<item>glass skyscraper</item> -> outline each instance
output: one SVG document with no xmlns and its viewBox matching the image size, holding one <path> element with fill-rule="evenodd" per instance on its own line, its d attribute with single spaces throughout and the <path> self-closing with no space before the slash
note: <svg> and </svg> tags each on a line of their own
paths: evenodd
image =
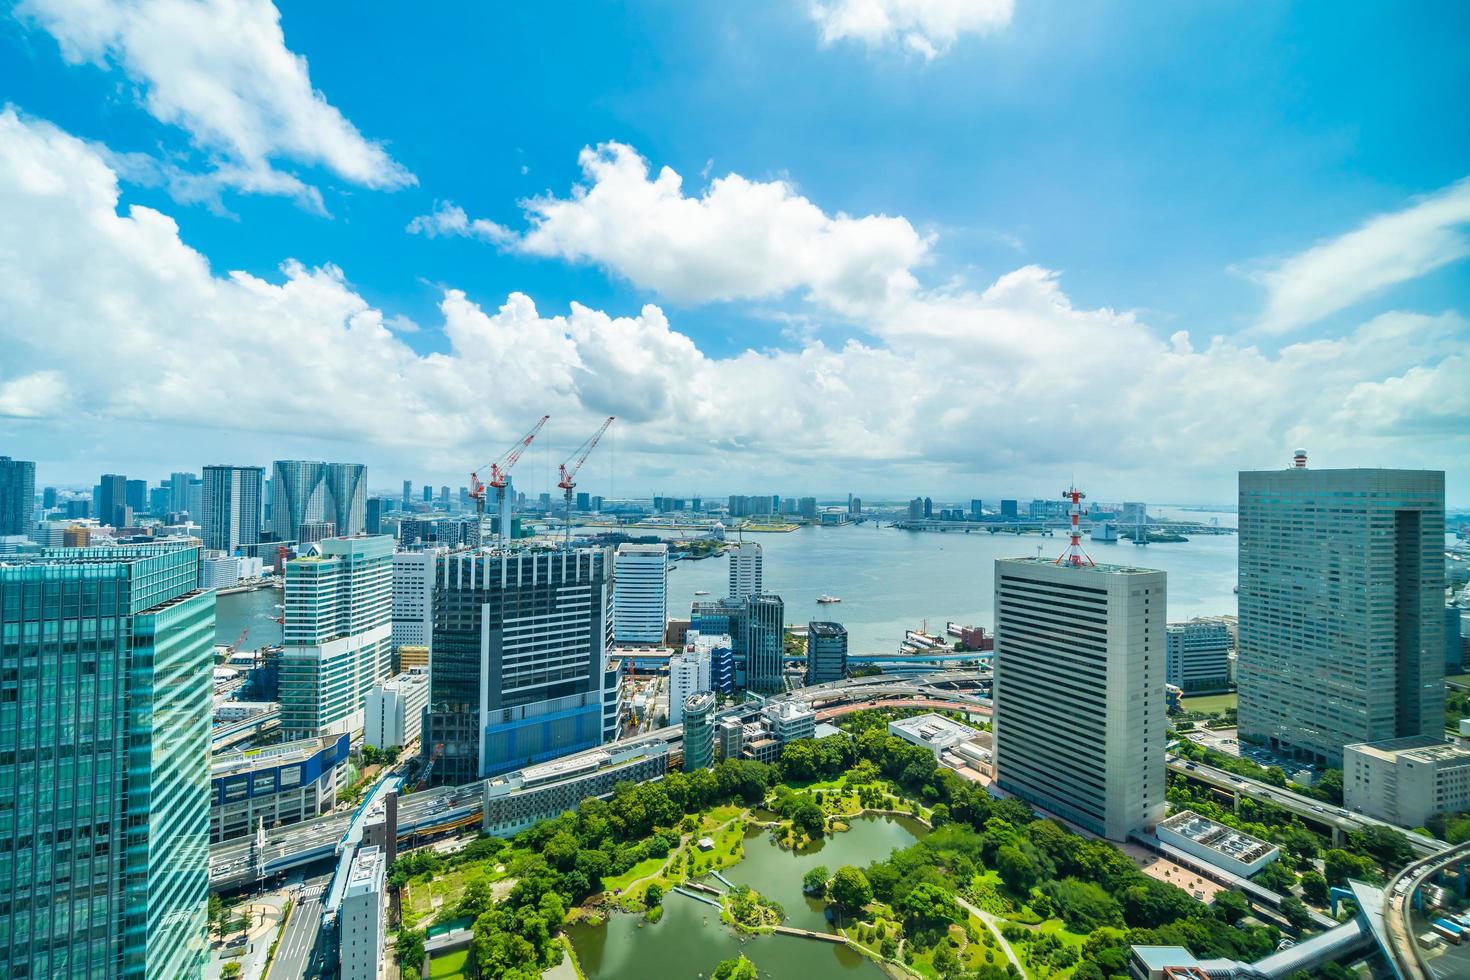
<svg viewBox="0 0 1470 980">
<path fill-rule="evenodd" d="M 109 549 L 58 549 L 41 556 L 0 561 L 0 959 L 15 978 L 183 978 L 200 976 L 205 961 L 210 800 L 209 767 L 215 593 L 198 589 L 200 551 L 196 547 L 152 545 Z"/>
<path fill-rule="evenodd" d="M 1307 470 L 1303 453 L 1298 468 L 1244 472 L 1239 475 L 1239 728 L 1241 736 L 1340 767 L 1343 745 L 1420 735 L 1442 737 L 1444 722 L 1444 472 L 1373 469 Z"/>
<path fill-rule="evenodd" d="M 205 548 L 232 554 L 241 546 L 258 544 L 260 537 L 260 520 L 262 505 L 263 471 L 261 467 L 210 465 L 203 469 L 202 506 L 203 513 L 201 520 Z"/>
<path fill-rule="evenodd" d="M 276 460 L 273 465 L 270 483 L 271 503 L 271 528 L 277 540 L 297 540 L 299 525 L 331 522 L 337 535 L 357 535 L 365 531 L 367 490 L 366 467 L 362 464 L 291 460 Z"/>
<path fill-rule="evenodd" d="M 33 520 L 35 488 L 35 463 L 30 461 L 15 460 L 8 456 L 0 456 L 0 535 L 31 535 L 35 529 Z"/>
</svg>

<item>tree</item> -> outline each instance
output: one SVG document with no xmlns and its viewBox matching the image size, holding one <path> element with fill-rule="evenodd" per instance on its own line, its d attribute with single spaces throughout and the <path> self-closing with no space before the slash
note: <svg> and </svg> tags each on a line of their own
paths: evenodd
<svg viewBox="0 0 1470 980">
<path fill-rule="evenodd" d="M 1324 771 L 1316 787 L 1328 801 L 1336 805 L 1342 805 L 1344 788 L 1343 780 L 1344 776 L 1342 769 L 1330 768 Z"/>
<path fill-rule="evenodd" d="M 998 850 L 996 860 L 996 869 L 1007 886 L 1017 895 L 1025 897 L 1040 880 L 1040 870 L 1036 862 L 1017 845 L 1005 845 Z"/>
<path fill-rule="evenodd" d="M 400 968 L 410 966 L 417 968 L 422 965 L 425 954 L 425 943 L 426 935 L 424 931 L 406 927 L 400 930 L 395 946 L 395 956 Z"/>
<path fill-rule="evenodd" d="M 1190 895 L 1182 889 L 1144 876 L 1139 882 L 1126 888 L 1123 893 L 1123 906 L 1125 921 L 1131 926 L 1137 928 L 1154 928 L 1191 915 L 1199 907 Z"/>
<path fill-rule="evenodd" d="M 1302 902 L 1294 896 L 1288 896 L 1281 901 L 1280 911 L 1294 929 L 1300 933 L 1311 925 L 1313 920 L 1311 914 Z"/>
<path fill-rule="evenodd" d="M 1249 901 L 1240 893 L 1232 890 L 1218 892 L 1214 902 L 1214 914 L 1229 925 L 1234 925 L 1250 913 Z"/>
<path fill-rule="evenodd" d="M 1377 878 L 1376 869 L 1371 858 L 1351 853 L 1341 849 L 1329 849 L 1323 856 L 1325 878 L 1329 884 L 1345 885 L 1350 878 L 1371 881 Z M 1264 870 L 1269 871 L 1273 865 Z"/>
<path fill-rule="evenodd" d="M 721 961 L 715 968 L 711 976 L 711 980 L 757 980 L 757 969 L 753 963 L 741 954 L 737 958 Z"/>
<path fill-rule="evenodd" d="M 793 826 L 810 838 L 815 839 L 823 837 L 825 827 L 825 816 L 820 808 L 808 800 L 799 804 L 792 815 Z"/>
<path fill-rule="evenodd" d="M 656 882 L 649 884 L 645 892 L 645 904 L 647 908 L 655 908 L 661 904 L 663 893 L 662 887 Z"/>
<path fill-rule="evenodd" d="M 932 926 L 961 920 L 962 916 L 952 894 L 939 885 L 926 881 L 917 885 L 898 901 L 896 907 L 907 920 L 920 927 Z"/>
<path fill-rule="evenodd" d="M 827 890 L 827 883 L 830 876 L 827 867 L 823 865 L 817 865 L 807 871 L 803 877 L 802 891 L 806 894 L 816 896 L 824 895 Z"/>
<path fill-rule="evenodd" d="M 873 900 L 873 891 L 871 885 L 863 871 L 847 864 L 839 868 L 831 880 L 829 891 L 833 901 L 847 910 L 852 911 L 862 908 Z"/>
<path fill-rule="evenodd" d="M 1318 906 L 1325 906 L 1329 900 L 1329 889 L 1326 879 L 1320 874 L 1313 870 L 1304 873 L 1301 877 L 1301 887 L 1302 893 L 1306 900 Z"/>
<path fill-rule="evenodd" d="M 1348 839 L 1348 849 L 1353 852 L 1370 856 L 1383 868 L 1395 869 L 1412 862 L 1413 852 L 1409 843 L 1401 833 L 1388 827 L 1375 824 L 1350 833 Z"/>
<path fill-rule="evenodd" d="M 207 921 L 211 930 L 222 937 L 225 918 L 225 910 L 223 902 L 218 895 L 211 894 L 208 899 L 207 906 Z"/>
<path fill-rule="evenodd" d="M 1258 883 L 1272 890 L 1283 893 L 1289 890 L 1296 882 L 1296 875 L 1279 860 L 1267 865 L 1255 878 Z"/>
<path fill-rule="evenodd" d="M 221 969 L 221 976 L 222 980 L 235 980 L 242 974 L 242 965 L 237 961 L 226 962 Z"/>
<path fill-rule="evenodd" d="M 567 831 L 559 831 L 543 846 L 542 851 L 549 863 L 561 870 L 569 870 L 573 865 L 580 849 L 579 841 L 575 835 Z"/>
</svg>

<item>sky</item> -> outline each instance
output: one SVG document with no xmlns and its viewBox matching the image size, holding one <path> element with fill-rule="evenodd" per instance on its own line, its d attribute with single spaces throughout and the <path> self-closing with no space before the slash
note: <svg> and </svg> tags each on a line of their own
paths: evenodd
<svg viewBox="0 0 1470 980">
<path fill-rule="evenodd" d="M 607 415 L 618 418 L 580 476 L 581 488 L 604 495 L 770 493 L 878 498 L 1053 496 L 1075 479 L 1095 499 L 1230 502 L 1239 470 L 1282 467 L 1303 446 L 1315 465 L 1445 469 L 1450 506 L 1470 505 L 1470 7 L 1463 4 L 1073 3 L 1038 0 L 787 0 L 539 4 L 133 0 L 22 0 L 0 15 L 0 453 L 38 461 L 38 485 L 89 485 L 104 471 L 157 480 L 174 470 L 302 457 L 367 463 L 375 489 L 410 480 L 460 486 L 546 413 L 552 418 L 514 474 L 519 488 L 536 493 Z"/>
</svg>

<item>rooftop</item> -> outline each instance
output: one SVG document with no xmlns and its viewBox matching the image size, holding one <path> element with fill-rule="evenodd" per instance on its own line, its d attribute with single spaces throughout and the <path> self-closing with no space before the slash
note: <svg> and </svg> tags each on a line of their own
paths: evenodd
<svg viewBox="0 0 1470 980">
<path fill-rule="evenodd" d="M 1360 743 L 1343 747 L 1348 750 L 1383 761 L 1395 763 L 1401 760 L 1428 763 L 1433 762 L 1470 761 L 1470 748 L 1431 736 L 1418 735 L 1370 743 Z"/>
<path fill-rule="evenodd" d="M 622 543 L 617 546 L 617 555 L 666 555 L 668 551 L 667 543 L 647 544 Z"/>
<path fill-rule="evenodd" d="M 1099 563 L 1074 567 L 1063 562 L 1058 562 L 1056 557 L 1027 557 L 999 558 L 997 562 L 1035 566 L 1049 566 L 1070 571 L 1097 574 L 1117 574 L 1121 575 L 1164 574 L 1159 569 Z"/>
<path fill-rule="evenodd" d="M 950 741 L 969 741 L 978 739 L 983 733 L 979 730 L 935 713 L 931 713 L 890 722 L 890 726 L 904 731 L 927 743 L 933 743 L 939 740 Z"/>
<path fill-rule="evenodd" d="M 1218 853 L 1249 865 L 1277 848 L 1271 844 L 1243 832 L 1212 821 L 1190 810 L 1185 810 L 1165 820 L 1160 826 Z"/>
</svg>

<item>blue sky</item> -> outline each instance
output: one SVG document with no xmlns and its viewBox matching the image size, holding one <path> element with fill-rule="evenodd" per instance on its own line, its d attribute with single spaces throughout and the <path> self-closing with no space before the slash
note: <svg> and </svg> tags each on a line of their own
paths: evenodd
<svg viewBox="0 0 1470 980">
<path fill-rule="evenodd" d="M 286 4 L 244 0 L 231 4 L 28 0 L 0 28 L 0 206 L 16 215 L 0 249 L 0 425 L 5 451 L 40 462 L 42 482 L 87 482 L 105 470 L 140 475 L 303 454 L 367 461 L 385 488 L 405 477 L 454 484 L 544 411 L 554 416 L 527 490 L 605 414 L 616 414 L 616 491 L 983 495 L 1051 493 L 1074 473 L 1104 498 L 1231 499 L 1236 469 L 1281 466 L 1298 442 L 1322 465 L 1407 465 L 1447 469 L 1451 503 L 1470 504 L 1469 131 L 1470 13 L 1463 5 L 1115 4 L 858 2 L 483 4 Z"/>
</svg>

